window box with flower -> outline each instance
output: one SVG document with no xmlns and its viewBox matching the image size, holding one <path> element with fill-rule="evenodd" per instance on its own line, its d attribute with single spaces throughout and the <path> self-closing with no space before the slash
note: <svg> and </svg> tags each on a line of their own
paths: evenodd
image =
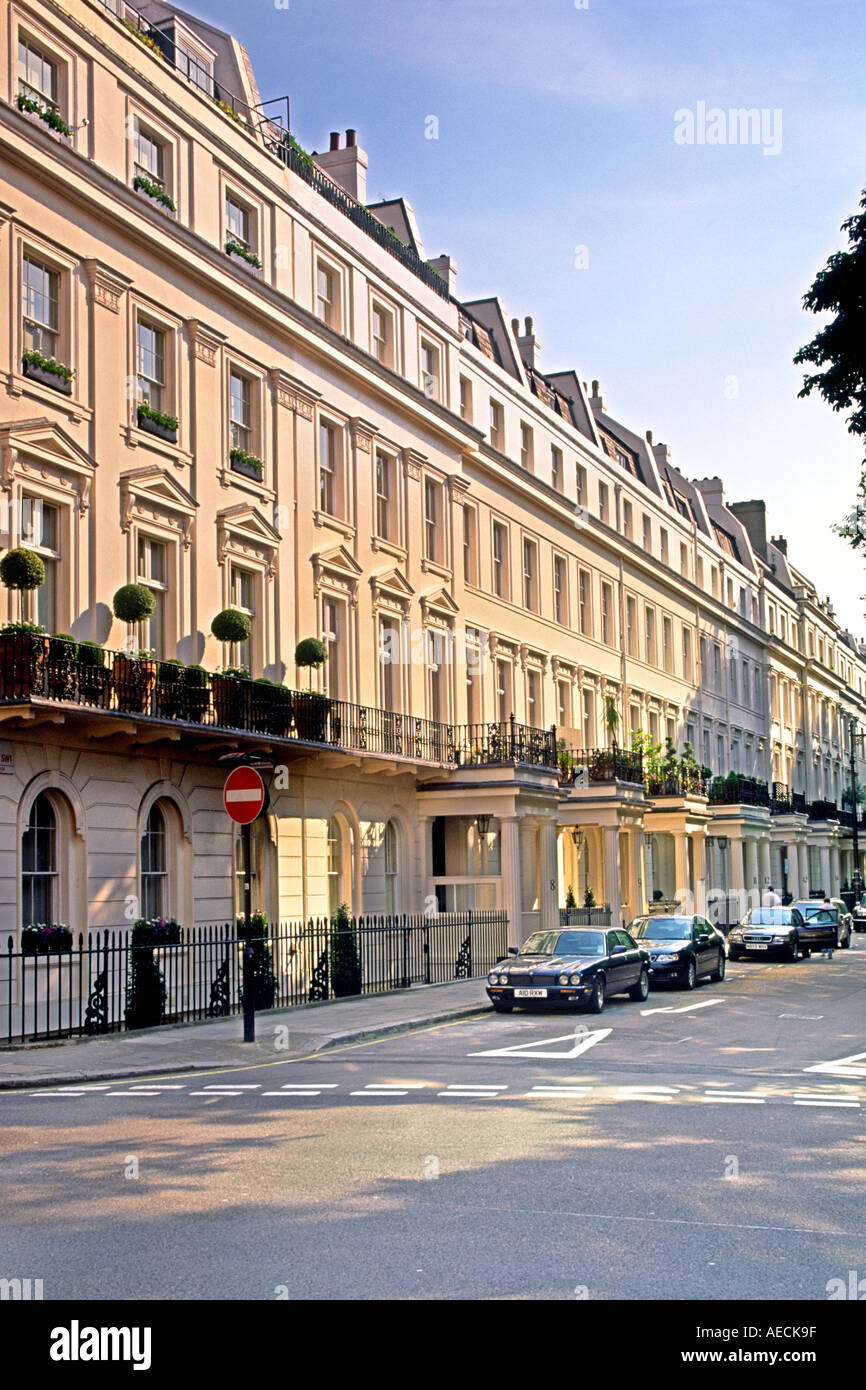
<svg viewBox="0 0 866 1390">
<path fill-rule="evenodd" d="M 232 237 L 228 237 L 225 244 L 225 250 L 226 254 L 242 259 L 247 264 L 254 270 L 261 272 L 262 268 L 262 263 L 258 256 L 247 247 L 243 246 Z"/>
<path fill-rule="evenodd" d="M 144 175 L 138 174 L 133 179 L 132 186 L 134 190 L 139 192 L 158 205 L 169 215 L 176 216 L 176 206 L 170 195 L 162 188 Z"/>
<path fill-rule="evenodd" d="M 72 132 L 55 107 L 45 102 L 41 102 L 22 92 L 17 95 L 16 102 L 19 110 L 25 113 L 35 115 L 57 134 L 67 138 L 71 137 Z"/>
<path fill-rule="evenodd" d="M 261 481 L 263 476 L 263 465 L 261 460 L 239 448 L 233 448 L 230 452 L 230 464 L 232 470 L 250 478 Z"/>
<path fill-rule="evenodd" d="M 177 443 L 178 421 L 176 417 L 154 410 L 146 402 L 140 402 L 137 406 L 137 422 L 140 429 L 170 443 Z"/>
<path fill-rule="evenodd" d="M 64 924 L 32 924 L 22 928 L 21 937 L 21 950 L 23 955 L 28 956 L 44 955 L 71 951 L 73 946 L 73 937 L 72 930 Z"/>
<path fill-rule="evenodd" d="M 72 390 L 73 370 L 53 358 L 47 358 L 37 349 L 25 351 L 22 357 L 23 376 L 70 397 Z"/>
</svg>

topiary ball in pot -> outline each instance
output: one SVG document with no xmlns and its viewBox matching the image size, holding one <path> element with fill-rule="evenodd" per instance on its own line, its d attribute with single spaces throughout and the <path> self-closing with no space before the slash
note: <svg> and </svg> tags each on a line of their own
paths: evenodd
<svg viewBox="0 0 866 1390">
<path fill-rule="evenodd" d="M 235 644 L 249 640 L 252 632 L 252 624 L 249 616 L 235 609 L 227 608 L 216 615 L 211 624 L 211 633 L 220 641 L 230 644 Z"/>
<path fill-rule="evenodd" d="M 34 552 L 25 548 L 16 548 L 8 551 L 0 562 L 0 580 L 6 588 L 30 591 L 41 586 L 45 578 L 45 568 L 43 560 Z"/>
<path fill-rule="evenodd" d="M 151 616 L 156 608 L 156 597 L 150 589 L 140 584 L 127 584 L 118 589 L 113 597 L 112 608 L 115 617 L 130 624 L 138 623 Z"/>
</svg>

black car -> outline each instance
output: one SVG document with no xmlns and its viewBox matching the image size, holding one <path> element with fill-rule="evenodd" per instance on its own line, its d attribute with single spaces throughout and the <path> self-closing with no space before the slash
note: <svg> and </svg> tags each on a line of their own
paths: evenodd
<svg viewBox="0 0 866 1390">
<path fill-rule="evenodd" d="M 850 946 L 851 929 L 846 906 L 835 899 L 825 903 L 818 899 L 798 900 L 794 905 L 804 917 L 804 924 L 800 931 L 800 944 L 807 950 L 829 948 L 846 948 Z"/>
<path fill-rule="evenodd" d="M 533 933 L 511 960 L 501 962 L 488 976 L 487 991 L 496 1012 L 511 1012 L 514 1007 L 582 1007 L 600 1014 L 609 995 L 627 991 L 636 1002 L 646 1000 L 649 990 L 649 955 L 637 945 L 626 930 L 569 928 Z"/>
<path fill-rule="evenodd" d="M 797 961 L 801 951 L 800 933 L 804 925 L 804 920 L 800 911 L 794 906 L 775 906 L 749 909 L 741 923 L 730 931 L 728 938 L 730 960 L 737 960 L 752 953 L 761 955 L 781 951 L 790 961 Z"/>
<path fill-rule="evenodd" d="M 650 954 L 650 982 L 675 981 L 690 989 L 694 989 L 699 979 L 705 977 L 720 981 L 725 978 L 726 962 L 725 938 L 709 921 L 697 915 L 640 917 L 629 924 L 629 932 Z"/>
<path fill-rule="evenodd" d="M 852 911 L 853 923 L 853 929 L 857 932 L 861 932 L 866 931 L 866 894 L 861 896 L 859 903 L 855 903 Z"/>
</svg>

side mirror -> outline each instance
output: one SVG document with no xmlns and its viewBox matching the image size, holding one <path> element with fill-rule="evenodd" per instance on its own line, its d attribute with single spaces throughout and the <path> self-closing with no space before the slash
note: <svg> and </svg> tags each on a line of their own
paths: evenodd
<svg viewBox="0 0 866 1390">
<path fill-rule="evenodd" d="M 508 949 L 508 954 L 515 956 L 519 954 L 519 948 L 510 946 Z"/>
<path fill-rule="evenodd" d="M 628 949 L 625 945 L 617 944 L 613 948 L 611 955 L 615 955 L 625 953 Z"/>
</svg>

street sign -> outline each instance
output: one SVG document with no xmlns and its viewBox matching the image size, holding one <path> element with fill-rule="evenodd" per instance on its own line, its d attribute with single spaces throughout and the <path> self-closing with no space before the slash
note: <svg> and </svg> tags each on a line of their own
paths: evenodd
<svg viewBox="0 0 866 1390">
<path fill-rule="evenodd" d="M 230 818 L 237 824 L 248 825 L 260 815 L 266 803 L 266 789 L 262 777 L 254 767 L 242 766 L 233 770 L 226 779 L 223 796 L 225 809 Z"/>
</svg>

